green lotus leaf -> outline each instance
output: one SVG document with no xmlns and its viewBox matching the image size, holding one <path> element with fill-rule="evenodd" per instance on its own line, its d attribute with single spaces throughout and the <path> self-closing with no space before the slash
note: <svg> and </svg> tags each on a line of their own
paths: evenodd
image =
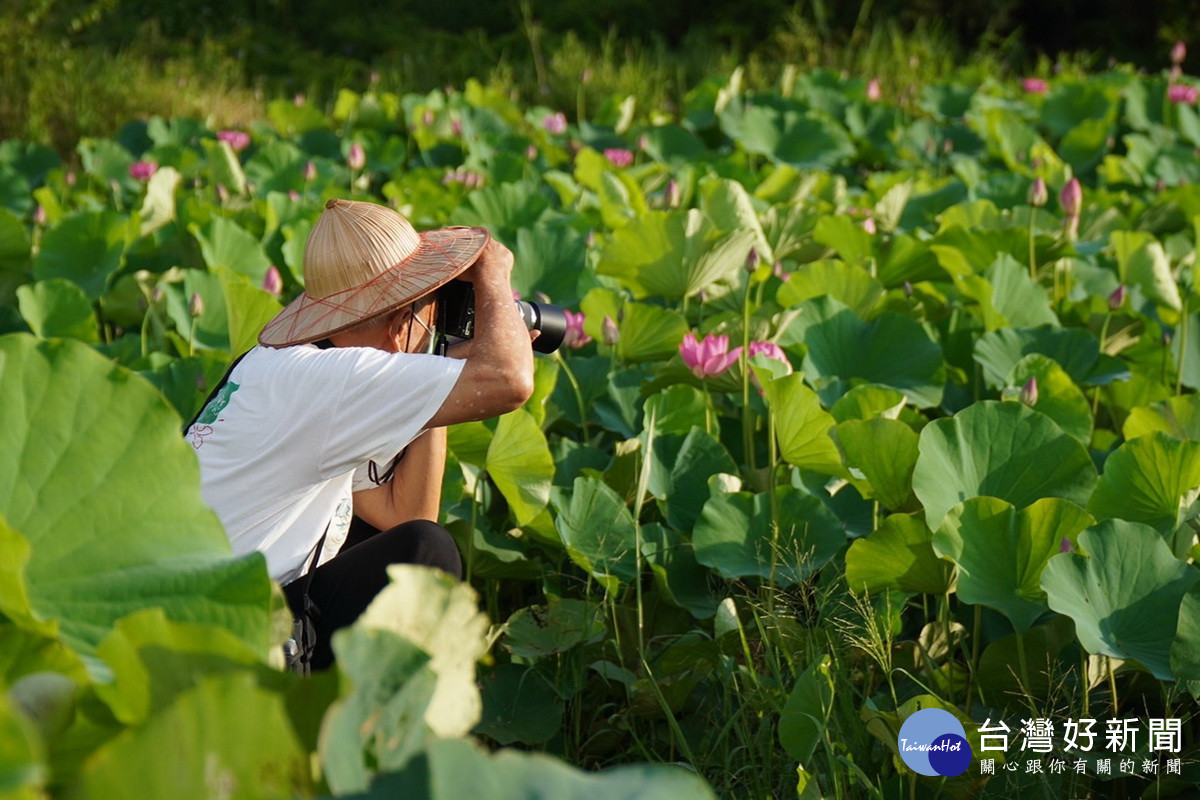
<svg viewBox="0 0 1200 800">
<path fill-rule="evenodd" d="M 550 600 L 547 605 L 527 606 L 516 611 L 505 623 L 502 643 L 509 652 L 524 658 L 535 659 L 569 650 L 579 645 L 594 642 L 603 637 L 606 631 L 604 616 L 601 607 L 588 601 L 571 599 Z"/>
<path fill-rule="evenodd" d="M 526 298 L 537 292 L 543 292 L 551 298 L 551 302 L 561 306 L 574 306 L 580 298 L 578 282 L 585 262 L 586 238 L 569 225 L 540 223 L 531 227 L 522 227 L 517 231 L 512 278 L 512 286 Z"/>
<path fill-rule="evenodd" d="M 506 749 L 490 755 L 471 741 L 441 740 L 430 743 L 424 756 L 416 759 L 402 772 L 383 776 L 365 793 L 345 796 L 345 800 L 388 800 L 399 797 L 419 797 L 431 800 L 457 800 L 470 797 L 474 800 L 508 800 L 512 798 L 554 798 L 558 800 L 593 800 L 598 797 L 635 798 L 642 800 L 677 800 L 682 797 L 709 800 L 716 797 L 703 778 L 688 770 L 670 765 L 654 764 L 613 767 L 597 772 L 584 772 L 545 754 Z"/>
<path fill-rule="evenodd" d="M 622 318 L 618 325 L 617 351 L 623 361 L 633 363 L 664 360 L 677 353 L 680 344 L 688 331 L 687 321 L 680 312 L 643 303 L 629 302 L 622 307 Z"/>
<path fill-rule="evenodd" d="M 870 318 L 884 295 L 883 286 L 865 269 L 834 260 L 819 260 L 801 266 L 787 276 L 787 281 L 778 288 L 776 300 L 785 307 L 794 307 L 814 298 L 827 294 L 844 304 L 856 315 L 864 319 Z"/>
<path fill-rule="evenodd" d="M 560 730 L 565 706 L 555 687 L 539 670 L 519 664 L 500 664 L 481 678 L 483 707 L 481 721 L 474 732 L 489 737 L 501 745 L 509 745 L 514 743 L 539 744 L 551 738 Z"/>
<path fill-rule="evenodd" d="M 532 181 L 520 181 L 486 187 L 470 193 L 464 202 L 450 216 L 449 224 L 485 227 L 503 242 L 517 242 L 517 230 L 534 226 L 545 217 L 550 202 Z"/>
<path fill-rule="evenodd" d="M 838 423 L 854 420 L 867 420 L 876 418 L 897 419 L 904 409 L 906 401 L 904 394 L 898 390 L 875 384 L 861 384 L 852 388 L 834 403 L 829 412 Z"/>
<path fill-rule="evenodd" d="M 1052 358 L 1034 353 L 1024 357 L 1014 365 L 1007 378 L 1004 396 L 1019 397 L 1022 388 L 1031 380 L 1036 381 L 1037 391 L 1036 402 L 1030 407 L 1049 417 L 1065 432 L 1086 446 L 1091 442 L 1093 420 L 1089 403 L 1083 393 L 1066 372 Z"/>
<path fill-rule="evenodd" d="M 256 148 L 254 154 L 247 162 L 244 168 L 246 178 L 252 183 L 256 194 L 263 195 L 274 192 L 304 191 L 306 187 L 305 170 L 310 158 L 300 148 L 290 142 L 276 139 Z M 272 102 L 270 107 L 275 107 L 276 103 Z"/>
<path fill-rule="evenodd" d="M 62 221 L 46 230 L 33 261 L 33 274 L 36 279 L 62 278 L 75 282 L 93 301 L 103 295 L 111 278 L 122 267 L 125 251 L 138 236 L 138 220 L 111 210 L 77 212 L 66 217 Z"/>
<path fill-rule="evenodd" d="M 222 624 L 261 654 L 268 652 L 270 583 L 261 554 L 230 560 L 228 541 L 214 513 L 201 501 L 196 459 L 179 433 L 179 418 L 156 390 L 79 341 L 39 342 L 26 335 L 0 337 L 0 403 L 9 422 L 0 433 L 0 513 L 30 544 L 30 557 L 24 572 L 30 607 L 37 618 L 58 620 L 64 642 L 89 656 L 116 619 L 140 609 L 159 606 L 172 621 Z"/>
<path fill-rule="evenodd" d="M 644 407 L 644 414 L 647 419 L 654 418 L 656 435 L 675 433 L 686 434 L 694 427 L 704 427 L 707 407 L 704 393 L 697 388 L 683 384 L 675 384 L 646 399 Z"/>
<path fill-rule="evenodd" d="M 1173 680 L 1169 657 L 1183 598 L 1200 576 L 1200 571 L 1176 558 L 1154 528 L 1135 522 L 1109 519 L 1081 533 L 1077 541 L 1083 553 L 1064 553 L 1052 558 L 1043 571 L 1041 586 L 1046 592 L 1050 608 L 1072 618 L 1081 644 L 1089 652 L 1137 662 L 1159 680 Z"/>
<path fill-rule="evenodd" d="M 1185 595 L 1180 606 L 1178 623 L 1174 640 L 1169 651 L 1170 668 L 1177 681 L 1196 698 L 1200 697 L 1200 587 L 1192 586 Z"/>
<path fill-rule="evenodd" d="M 898 511 L 910 510 L 914 505 L 912 491 L 912 475 L 918 454 L 918 435 L 906 424 L 897 420 L 879 418 L 868 420 L 850 420 L 835 427 L 834 436 L 843 454 L 846 467 L 854 474 L 855 469 L 861 473 L 869 484 L 873 494 L 883 508 Z"/>
<path fill-rule="evenodd" d="M 980 655 L 977 679 L 986 701 L 996 707 L 1004 707 L 1017 695 L 1043 696 L 1051 691 L 1061 675 L 1063 657 L 1072 653 L 1066 649 L 1075 645 L 1076 641 L 1072 622 L 1068 617 L 1055 615 L 1045 623 L 1036 626 L 1021 634 L 1013 634 L 990 642 Z M 1022 676 L 1022 648 L 1024 652 L 1025 672 Z"/>
<path fill-rule="evenodd" d="M 753 201 L 744 186 L 735 180 L 709 177 L 700 180 L 700 206 L 705 215 L 721 230 L 727 232 L 749 230 L 754 232 L 754 247 L 759 260 L 768 263 L 775 261 L 775 255 L 765 234 Z"/>
<path fill-rule="evenodd" d="M 131 780 L 136 780 L 137 792 L 145 797 L 170 797 L 184 800 L 212 798 L 214 786 L 237 787 L 239 796 L 254 800 L 290 796 L 312 785 L 307 753 L 302 749 L 289 721 L 283 695 L 258 687 L 251 673 L 241 672 L 205 678 L 141 726 L 129 728 L 102 746 L 84 764 L 72 796 L 92 800 L 128 795 Z"/>
<path fill-rule="evenodd" d="M 636 531 L 632 515 L 622 499 L 599 479 L 592 477 L 576 477 L 568 499 L 559 498 L 556 502 L 558 513 L 555 522 L 561 538 L 572 560 L 599 580 L 612 591 L 622 582 L 636 578 Z"/>
<path fill-rule="evenodd" d="M 841 455 L 830 433 L 834 427 L 833 418 L 822 408 L 817 394 L 804 383 L 804 377 L 798 373 L 777 378 L 770 378 L 766 369 L 754 368 L 764 392 L 768 407 L 773 416 L 781 457 L 794 466 L 834 475 L 844 475 Z"/>
<path fill-rule="evenodd" d="M 924 505 L 927 523 L 936 530 L 949 510 L 968 498 L 984 495 L 1000 498 L 1021 509 L 1044 497 L 1060 497 L 1084 507 L 1097 479 L 1096 469 L 1085 447 L 1062 431 L 1051 419 L 1018 403 L 984 401 L 970 406 L 949 419 L 938 419 L 924 428 L 919 437 L 919 454 L 913 476 L 913 490 Z"/>
<path fill-rule="evenodd" d="M 914 318 L 891 312 L 884 312 L 870 322 L 865 322 L 839 302 L 824 296 L 804 304 L 801 313 L 785 330 L 780 340 L 781 345 L 803 343 L 807 348 L 802 368 L 809 381 L 818 386 L 823 400 L 832 403 L 856 383 L 876 383 L 899 390 L 915 405 L 922 408 L 936 406 L 941 402 L 945 380 L 945 371 L 941 349 Z"/>
<path fill-rule="evenodd" d="M 780 744 L 792 759 L 803 764 L 808 763 L 821 739 L 833 707 L 834 682 L 830 670 L 830 656 L 824 656 L 819 660 L 815 660 L 799 675 L 780 712 L 778 737 Z"/>
<path fill-rule="evenodd" d="M 21 314 L 32 331 L 40 338 L 73 338 L 88 342 L 98 342 L 96 322 L 91 302 L 79 285 L 65 278 L 53 278 L 17 287 L 17 299 Z"/>
<path fill-rule="evenodd" d="M 697 619 L 709 619 L 716 613 L 718 602 L 708 587 L 709 572 L 696 560 L 693 545 L 668 528 L 656 523 L 651 523 L 642 527 L 642 553 L 655 579 L 656 585 L 669 601 L 687 610 Z"/>
<path fill-rule="evenodd" d="M 357 671 L 376 670 L 374 663 L 381 660 L 371 644 L 360 637 L 345 636 L 348 642 L 338 640 L 343 632 L 383 630 L 399 636 L 428 655 L 428 667 L 438 677 L 425 716 L 426 723 L 438 736 L 463 736 L 479 719 L 480 701 L 475 681 L 475 663 L 487 649 L 485 635 L 489 621 L 478 609 L 477 597 L 471 586 L 455 581 L 445 573 L 431 568 L 406 564 L 393 564 L 388 567 L 389 583 L 374 599 L 352 627 L 334 635 L 334 650 L 344 671 L 353 677 Z M 353 654 L 343 652 L 346 647 L 355 647 Z"/>
<path fill-rule="evenodd" d="M 685 436 L 677 434 L 665 434 L 654 437 L 648 484 L 649 492 L 656 498 L 669 525 L 679 531 L 690 531 L 708 498 L 708 478 L 719 473 L 736 474 L 737 466 L 722 444 L 699 427 L 692 427 Z"/>
<path fill-rule="evenodd" d="M 162 167 L 155 172 L 147 183 L 146 192 L 139 214 L 141 220 L 140 235 L 144 237 L 176 220 L 177 214 L 175 194 L 183 179 L 179 171 L 170 167 Z"/>
<path fill-rule="evenodd" d="M 781 586 L 795 585 L 832 558 L 845 542 L 845 533 L 840 522 L 818 498 L 791 487 L 782 487 L 776 490 L 779 526 L 775 531 L 772 521 L 771 499 L 768 493 L 716 493 L 707 500 L 693 531 L 692 539 L 696 560 L 729 580 L 753 576 L 768 579 Z"/>
<path fill-rule="evenodd" d="M 248 278 L 256 285 L 260 285 L 271 264 L 259 240 L 230 219 L 222 217 L 214 217 L 203 225 L 190 225 L 189 230 L 198 240 L 205 263 L 213 270 L 224 268 Z"/>
<path fill-rule="evenodd" d="M 1127 441 L 1158 431 L 1178 439 L 1200 441 L 1200 394 L 1183 394 L 1146 406 L 1139 406 L 1131 409 L 1122 428 L 1122 432 Z"/>
<path fill-rule="evenodd" d="M 845 129 L 825 116 L 809 112 L 800 103 L 783 101 L 774 103 L 732 104 L 721 116 L 721 125 L 726 134 L 748 152 L 770 157 L 775 161 L 791 165 L 801 169 L 828 169 L 839 164 L 856 151 Z"/>
<path fill-rule="evenodd" d="M 940 556 L 951 559 L 958 566 L 957 593 L 963 602 L 986 605 L 1001 611 L 1010 620 L 1018 633 L 1025 633 L 1047 609 L 1044 592 L 1039 583 L 1042 571 L 1049 559 L 1063 551 L 1063 541 L 1073 544 L 1079 533 L 1095 521 L 1082 508 L 1060 498 L 1044 498 L 1021 510 L 995 497 L 974 497 L 950 510 L 933 537 L 933 549 Z"/>
<path fill-rule="evenodd" d="M 697 208 L 684 211 L 651 211 L 615 231 L 602 249 L 596 273 L 616 278 L 639 298 L 655 295 L 674 300 L 692 296 L 715 282 L 732 277 L 744 264 L 754 241 L 754 231 L 740 230 L 723 235 Z"/>
<path fill-rule="evenodd" d="M 1159 430 L 1124 443 L 1106 459 L 1103 472 L 1087 507 L 1099 520 L 1116 518 L 1148 524 L 1165 536 L 1172 534 L 1184 520 L 1200 489 L 1200 442 L 1175 439 Z"/>
<path fill-rule="evenodd" d="M 1029 277 L 1028 267 L 1007 253 L 1001 253 L 984 274 L 991 290 L 988 300 L 997 313 L 1001 315 L 1009 326 L 1020 328 L 1044 325 L 1056 326 L 1060 324 L 1050 305 L 1047 291 Z"/>
<path fill-rule="evenodd" d="M 487 450 L 485 468 L 511 507 L 518 524 L 525 525 L 544 509 L 549 501 L 551 484 L 555 469 L 544 434 L 530 413 L 521 408 L 501 417 Z"/>
<path fill-rule="evenodd" d="M 217 268 L 214 272 L 218 277 L 226 312 L 230 349 L 231 353 L 243 353 L 256 345 L 258 334 L 283 308 L 273 295 L 253 284 L 244 276 L 224 268 Z"/>
<path fill-rule="evenodd" d="M 228 142 L 207 138 L 203 138 L 200 143 L 205 152 L 207 163 L 207 176 L 211 185 L 220 185 L 239 196 L 247 193 L 247 180 L 237 155 Z"/>
<path fill-rule="evenodd" d="M 1163 245 L 1147 232 L 1114 231 L 1110 235 L 1110 242 L 1117 256 L 1119 276 L 1123 284 L 1140 288 L 1145 296 L 1162 307 L 1178 311 L 1183 307 L 1178 287 L 1172 274 L 1171 261 Z"/>
<path fill-rule="evenodd" d="M 813 234 L 814 240 L 833 249 L 846 264 L 863 269 L 867 260 L 873 253 L 873 236 L 847 216 L 830 215 L 821 217 L 816 224 Z"/>
<path fill-rule="evenodd" d="M 1171 353 L 1182 384 L 1191 389 L 1200 389 L 1200 313 L 1189 313 L 1181 319 L 1170 342 Z"/>
<path fill-rule="evenodd" d="M 993 388 L 1001 387 L 1017 362 L 1026 355 L 1037 353 L 1050 357 L 1062 367 L 1076 384 L 1107 382 L 1122 376 L 1119 372 L 1112 372 L 1112 363 L 1109 357 L 1100 355 L 1098 341 L 1086 330 L 1079 328 L 1066 329 L 1042 326 L 1037 328 L 1014 329 L 1005 328 L 987 333 L 979 337 L 975 347 L 974 360 L 982 366 L 986 382 Z"/>
<path fill-rule="evenodd" d="M 851 589 L 874 593 L 892 589 L 908 593 L 943 594 L 951 584 L 952 565 L 938 558 L 932 547 L 933 534 L 923 520 L 915 515 L 895 514 L 887 517 L 868 537 L 857 539 L 852 543 L 846 555 L 846 579 Z"/>
</svg>

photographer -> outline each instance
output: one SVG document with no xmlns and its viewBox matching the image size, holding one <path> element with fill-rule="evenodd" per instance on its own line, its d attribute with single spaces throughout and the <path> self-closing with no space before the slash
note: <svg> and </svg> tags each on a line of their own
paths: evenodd
<svg viewBox="0 0 1200 800">
<path fill-rule="evenodd" d="M 325 668 L 334 660 L 329 642 L 333 631 L 354 621 L 387 582 L 387 564 L 414 563 L 438 567 L 461 579 L 461 558 L 448 532 L 436 524 L 446 449 L 445 425 L 497 416 L 522 406 L 532 391 L 533 364 L 530 334 L 514 303 L 510 279 L 513 255 L 481 228 L 451 228 L 417 234 L 405 217 L 379 204 L 330 199 L 312 231 L 304 252 L 305 291 L 263 329 L 257 346 L 237 362 L 186 432 L 200 460 L 203 497 L 222 519 L 235 553 L 263 552 L 272 578 L 282 584 L 294 615 L 302 618 L 309 601 L 317 607 L 312 668 Z M 431 354 L 437 317 L 437 290 L 455 277 L 474 284 L 475 337 L 442 356 Z M 349 536 L 353 516 L 365 522 Z"/>
</svg>

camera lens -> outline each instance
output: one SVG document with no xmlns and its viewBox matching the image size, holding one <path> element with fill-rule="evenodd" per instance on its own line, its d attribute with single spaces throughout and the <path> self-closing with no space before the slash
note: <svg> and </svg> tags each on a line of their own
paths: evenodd
<svg viewBox="0 0 1200 800">
<path fill-rule="evenodd" d="M 566 317 L 563 309 L 555 305 L 524 301 L 517 301 L 517 305 L 528 330 L 538 330 L 541 334 L 533 341 L 532 346 L 535 351 L 548 354 L 557 351 L 564 340 L 567 327 Z"/>
</svg>

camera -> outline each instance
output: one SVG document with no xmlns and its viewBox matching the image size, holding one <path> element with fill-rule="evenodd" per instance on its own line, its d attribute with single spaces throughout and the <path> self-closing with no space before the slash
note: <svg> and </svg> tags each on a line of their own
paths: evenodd
<svg viewBox="0 0 1200 800">
<path fill-rule="evenodd" d="M 442 338 L 437 350 L 445 352 L 445 337 L 473 339 L 475 316 L 474 292 L 472 283 L 454 279 L 438 290 L 437 329 Z M 564 311 L 561 307 L 550 304 L 517 300 L 516 304 L 528 330 L 541 332 L 531 345 L 534 350 L 543 353 L 553 353 L 560 347 L 564 339 L 567 325 Z"/>
</svg>

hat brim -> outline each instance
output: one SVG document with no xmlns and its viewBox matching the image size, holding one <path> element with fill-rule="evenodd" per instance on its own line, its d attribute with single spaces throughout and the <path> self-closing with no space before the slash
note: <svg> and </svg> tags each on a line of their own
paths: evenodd
<svg viewBox="0 0 1200 800">
<path fill-rule="evenodd" d="M 464 272 L 477 258 L 490 239 L 488 230 L 476 227 L 452 227 L 421 233 L 419 246 L 409 257 L 363 285 L 322 297 L 314 297 L 304 291 L 263 328 L 258 337 L 259 344 L 275 348 L 318 341 L 374 317 L 384 314 L 418 300 Z"/>
</svg>

